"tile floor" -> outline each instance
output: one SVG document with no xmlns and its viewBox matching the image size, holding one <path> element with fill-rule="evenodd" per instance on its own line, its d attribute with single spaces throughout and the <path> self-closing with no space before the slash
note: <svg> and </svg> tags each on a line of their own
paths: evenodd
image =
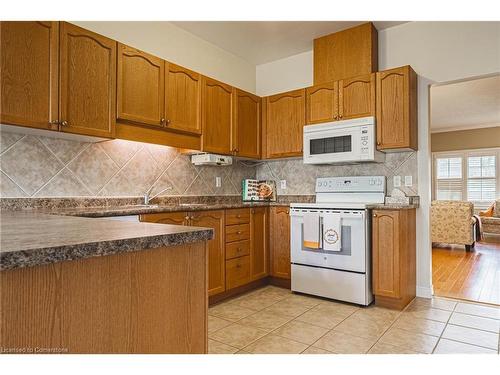
<svg viewBox="0 0 500 375">
<path fill-rule="evenodd" d="M 425 299 L 417 298 L 402 312 L 372 306 L 365 308 L 343 303 L 292 293 L 288 290 L 272 286 L 268 286 L 221 303 L 209 308 L 208 324 L 209 328 L 209 354 L 247 353 L 301 354 L 357 354 L 364 353 L 387 354 L 448 353 L 499 353 L 500 307 L 488 306 L 441 298 Z"/>
</svg>

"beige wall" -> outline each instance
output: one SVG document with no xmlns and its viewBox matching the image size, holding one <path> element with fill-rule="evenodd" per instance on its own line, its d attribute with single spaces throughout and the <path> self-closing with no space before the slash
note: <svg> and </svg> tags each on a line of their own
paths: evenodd
<svg viewBox="0 0 500 375">
<path fill-rule="evenodd" d="M 93 21 L 71 22 L 75 24 L 121 42 L 198 72 L 226 83 L 251 92 L 255 93 L 256 67 L 252 64 L 168 22 L 131 22 Z"/>
<path fill-rule="evenodd" d="M 431 136 L 431 148 L 432 152 L 453 151 L 471 149 L 492 148 L 500 146 L 500 125 L 496 127 L 446 132 L 434 133 Z"/>
</svg>

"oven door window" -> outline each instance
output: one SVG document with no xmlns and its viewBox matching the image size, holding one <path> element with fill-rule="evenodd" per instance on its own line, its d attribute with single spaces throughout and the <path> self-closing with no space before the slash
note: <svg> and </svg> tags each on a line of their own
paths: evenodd
<svg viewBox="0 0 500 375">
<path fill-rule="evenodd" d="M 310 154 L 312 155 L 331 154 L 348 152 L 352 151 L 352 135 L 345 135 L 341 136 L 331 137 L 326 138 L 310 139 Z"/>
</svg>

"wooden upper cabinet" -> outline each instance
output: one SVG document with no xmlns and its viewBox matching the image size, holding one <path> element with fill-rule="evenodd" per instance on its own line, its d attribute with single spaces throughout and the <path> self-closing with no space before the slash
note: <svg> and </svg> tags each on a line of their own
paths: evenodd
<svg viewBox="0 0 500 375">
<path fill-rule="evenodd" d="M 116 74 L 116 42 L 105 37 L 68 23 L 60 22 L 60 74 L 59 119 L 61 123 L 61 131 L 101 137 L 113 137 L 115 128 Z"/>
<path fill-rule="evenodd" d="M 290 225 L 289 208 L 284 206 L 277 206 L 275 207 L 270 207 L 270 223 L 269 228 L 270 240 L 269 244 L 271 253 L 270 258 L 270 270 L 271 276 L 279 278 L 290 279 L 291 277 L 290 250 Z"/>
<path fill-rule="evenodd" d="M 252 158 L 261 158 L 261 98 L 257 96 L 235 88 L 234 93 L 234 102 L 233 139 L 233 154 L 237 156 Z"/>
<path fill-rule="evenodd" d="M 201 75 L 195 72 L 172 63 L 166 63 L 165 84 L 165 115 L 167 128 L 200 136 L 202 127 L 201 122 Z"/>
<path fill-rule="evenodd" d="M 302 155 L 303 143 L 303 127 L 305 124 L 305 89 L 301 89 L 266 97 L 265 99 L 266 105 L 265 117 L 265 132 L 266 153 L 265 157 L 270 158 L 274 158 L 298 156 Z"/>
<path fill-rule="evenodd" d="M 208 295 L 211 296 L 225 291 L 225 252 L 224 229 L 224 210 L 218 210 L 216 211 L 206 211 L 192 212 L 188 213 L 190 217 L 190 225 L 200 227 L 212 228 L 214 231 L 214 238 L 208 241 Z"/>
<path fill-rule="evenodd" d="M 306 89 L 306 120 L 307 124 L 313 124 L 325 122 L 334 121 L 338 119 L 338 81 L 313 86 Z"/>
<path fill-rule="evenodd" d="M 376 86 L 377 148 L 384 151 L 418 149 L 417 120 L 417 76 L 413 69 L 409 66 L 401 67 L 376 73 Z"/>
<path fill-rule="evenodd" d="M 393 211 L 378 211 L 373 213 L 373 228 L 372 232 L 373 242 L 373 262 L 374 284 L 374 293 L 378 295 L 389 297 L 399 298 L 400 293 L 399 276 L 400 263 L 399 256 L 399 236 L 400 232 L 399 227 L 399 211 Z"/>
<path fill-rule="evenodd" d="M 118 43 L 117 76 L 117 119 L 140 124 L 156 126 L 160 127 L 164 125 L 164 60 L 123 44 Z"/>
<path fill-rule="evenodd" d="M 0 123 L 18 125 L 46 129 L 57 130 L 58 112 L 58 60 L 59 22 L 15 22 L 1 21 L 0 26 L 1 64 L 0 62 L 1 82 Z"/>
<path fill-rule="evenodd" d="M 378 35 L 377 31 L 371 22 L 370 22 L 345 30 L 321 37 L 314 40 L 314 85 L 349 78 L 378 71 Z"/>
<path fill-rule="evenodd" d="M 231 136 L 232 126 L 233 88 L 226 84 L 204 76 L 202 78 L 202 127 L 203 131 L 202 140 L 202 151 L 223 154 L 231 154 L 232 147 L 232 134 Z"/>
<path fill-rule="evenodd" d="M 339 92 L 338 96 L 339 104 L 339 119 L 343 120 L 371 116 L 375 116 L 375 83 L 376 79 L 374 73 L 338 81 Z"/>
<path fill-rule="evenodd" d="M 256 280 L 267 276 L 268 274 L 269 263 L 268 230 L 269 226 L 268 225 L 268 209 L 265 207 L 261 207 L 257 208 L 252 208 L 250 226 L 251 236 L 250 234 L 251 248 L 250 256 L 251 264 L 251 279 Z"/>
</svg>

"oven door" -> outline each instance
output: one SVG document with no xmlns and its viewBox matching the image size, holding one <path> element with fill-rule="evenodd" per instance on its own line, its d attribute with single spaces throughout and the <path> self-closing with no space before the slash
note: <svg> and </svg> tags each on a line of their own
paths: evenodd
<svg viewBox="0 0 500 375">
<path fill-rule="evenodd" d="M 291 263 L 297 264 L 335 269 L 363 273 L 367 272 L 367 236 L 367 223 L 365 210 L 336 210 L 304 209 L 298 208 L 291 210 Z M 320 233 L 323 233 L 322 223 L 325 215 L 336 213 L 341 213 L 341 244 L 340 251 L 327 251 L 322 248 L 318 249 L 312 249 L 303 246 L 303 214 L 310 211 L 320 213 Z M 320 238 L 320 244 L 324 243 Z"/>
<path fill-rule="evenodd" d="M 315 131 L 304 128 L 303 147 L 304 151 L 303 162 L 306 164 L 319 164 L 343 162 L 355 162 L 360 160 L 361 156 L 359 151 L 361 146 L 361 128 L 358 126 L 343 127 L 335 128 L 335 126 L 330 126 L 329 128 Z"/>
</svg>

